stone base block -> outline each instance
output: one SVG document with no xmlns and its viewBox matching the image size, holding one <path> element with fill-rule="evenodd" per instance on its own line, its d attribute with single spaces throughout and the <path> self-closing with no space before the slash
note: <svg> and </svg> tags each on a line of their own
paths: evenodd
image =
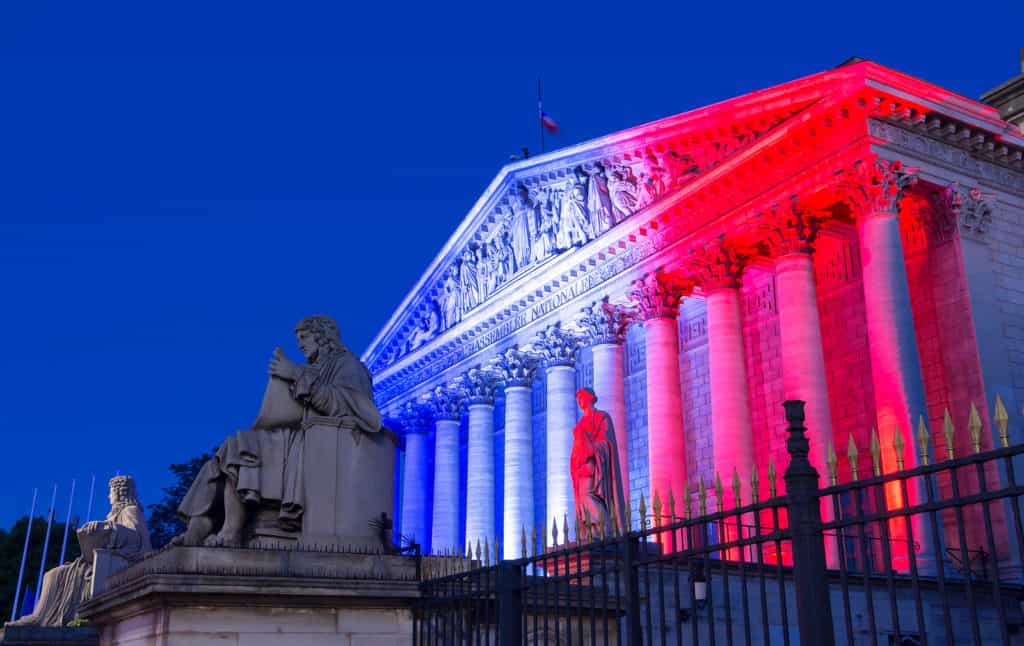
<svg viewBox="0 0 1024 646">
<path fill-rule="evenodd" d="M 4 646 L 42 646 L 55 645 L 80 646 L 99 646 L 99 633 L 95 627 L 81 627 L 69 628 L 30 626 L 5 626 L 0 632 L 0 643 Z"/>
<path fill-rule="evenodd" d="M 217 548 L 171 548 L 134 565 L 110 578 L 107 591 L 85 603 L 79 613 L 97 627 L 101 646 L 172 646 L 176 644 L 232 646 L 260 646 L 274 644 L 315 645 L 412 644 L 412 605 L 419 594 L 415 558 L 391 555 L 345 554 L 291 550 L 260 550 Z"/>
</svg>

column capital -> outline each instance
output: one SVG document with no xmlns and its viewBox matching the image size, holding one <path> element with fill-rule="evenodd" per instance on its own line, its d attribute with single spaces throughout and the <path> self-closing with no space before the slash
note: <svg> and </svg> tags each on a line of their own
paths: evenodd
<svg viewBox="0 0 1024 646">
<path fill-rule="evenodd" d="M 491 360 L 488 367 L 505 387 L 529 386 L 532 382 L 538 362 L 538 358 L 532 354 L 512 346 Z"/>
<path fill-rule="evenodd" d="M 432 412 L 430 406 L 425 402 L 412 400 L 414 401 L 407 401 L 399 412 L 398 416 L 404 433 L 407 434 L 421 434 L 427 432 L 432 421 Z"/>
<path fill-rule="evenodd" d="M 620 344 L 624 342 L 627 329 L 637 318 L 637 313 L 635 309 L 609 302 L 609 297 L 605 296 L 600 301 L 596 301 L 581 309 L 581 314 L 577 317 L 576 324 L 583 332 L 584 341 L 589 345 L 610 344 Z"/>
<path fill-rule="evenodd" d="M 890 161 L 875 157 L 864 160 L 857 160 L 850 166 L 842 170 L 839 185 L 844 200 L 858 213 L 854 214 L 861 217 L 870 217 L 877 214 L 897 215 L 904 189 L 917 181 L 917 168 L 906 166 L 899 160 Z"/>
<path fill-rule="evenodd" d="M 759 228 L 765 234 L 765 242 L 771 255 L 775 258 L 790 254 L 811 254 L 822 225 L 831 214 L 830 211 L 814 209 L 808 206 L 806 202 L 794 194 L 785 203 L 772 205 L 766 212 L 758 214 L 762 221 Z"/>
<path fill-rule="evenodd" d="M 493 405 L 499 382 L 498 376 L 478 365 L 464 373 L 460 378 L 462 386 L 465 390 L 469 405 L 481 404 Z"/>
<path fill-rule="evenodd" d="M 580 337 L 563 328 L 560 323 L 556 323 L 537 333 L 533 348 L 542 358 L 545 367 L 564 366 L 574 367 L 578 350 L 581 345 Z"/>
<path fill-rule="evenodd" d="M 740 284 L 740 278 L 749 261 L 759 253 L 757 248 L 742 244 L 735 240 L 727 239 L 723 235 L 709 241 L 705 244 L 691 251 L 691 256 L 688 266 L 691 272 L 706 293 L 717 289 L 738 288 Z"/>
<path fill-rule="evenodd" d="M 460 388 L 449 385 L 437 386 L 424 400 L 429 405 L 433 413 L 435 420 L 449 420 L 458 421 L 461 416 L 462 406 L 465 400 L 465 394 Z"/>
<path fill-rule="evenodd" d="M 678 315 L 678 309 L 681 299 L 692 292 L 693 280 L 673 272 L 666 272 L 660 267 L 631 283 L 628 295 L 629 299 L 635 303 L 639 317 L 645 321 L 657 318 L 668 318 L 675 319 Z"/>
</svg>

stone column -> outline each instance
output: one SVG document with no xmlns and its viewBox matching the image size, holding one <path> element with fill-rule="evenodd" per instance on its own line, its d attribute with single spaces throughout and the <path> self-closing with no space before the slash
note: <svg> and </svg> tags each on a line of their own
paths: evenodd
<svg viewBox="0 0 1024 646">
<path fill-rule="evenodd" d="M 460 526 L 460 489 L 459 423 L 463 401 L 461 394 L 456 389 L 440 386 L 434 390 L 429 399 L 435 421 L 435 438 L 433 508 L 431 528 L 431 548 L 435 554 L 448 550 L 461 553 Z"/>
<path fill-rule="evenodd" d="M 690 290 L 690 285 L 679 278 L 659 269 L 632 283 L 630 298 L 636 305 L 645 330 L 648 438 L 649 482 L 651 499 L 656 493 L 664 504 L 670 491 L 675 500 L 682 501 L 687 491 L 687 477 L 684 430 L 682 424 L 682 414 L 677 315 L 681 297 Z"/>
<path fill-rule="evenodd" d="M 780 205 L 767 214 L 766 229 L 768 242 L 775 258 L 776 282 L 784 395 L 784 400 L 800 400 L 805 402 L 806 424 L 810 441 L 810 461 L 822 478 L 823 487 L 829 470 L 826 461 L 828 443 L 833 442 L 831 414 L 812 254 L 819 230 L 826 214 L 812 211 L 794 195 L 788 203 Z"/>
<path fill-rule="evenodd" d="M 547 384 L 546 435 L 546 484 L 545 531 L 550 531 L 552 521 L 557 521 L 560 529 L 567 518 L 570 522 L 576 517 L 570 470 L 570 460 L 573 438 L 573 429 L 577 420 L 577 405 L 575 400 L 576 382 L 575 364 L 579 341 L 575 336 L 555 324 L 538 334 L 533 347 L 542 355 L 545 368 Z"/>
<path fill-rule="evenodd" d="M 431 537 L 428 514 L 430 508 L 431 484 L 429 480 L 429 462 L 428 431 L 430 422 L 429 409 L 423 404 L 416 402 L 407 402 L 401 413 L 400 420 L 402 424 L 405 441 L 405 464 L 402 483 L 401 534 L 419 543 L 424 553 L 429 553 Z"/>
<path fill-rule="evenodd" d="M 627 328 L 635 319 L 635 313 L 620 305 L 613 305 L 606 296 L 602 301 L 594 303 L 583 309 L 577 323 L 584 331 L 585 340 L 590 344 L 593 353 L 594 391 L 598 399 L 596 407 L 609 413 L 612 421 L 618 464 L 615 495 L 617 499 L 613 513 L 619 523 L 625 522 L 625 510 L 629 500 L 629 473 L 628 440 L 626 429 L 624 351 L 623 345 Z"/>
<path fill-rule="evenodd" d="M 732 242 L 719 238 L 711 241 L 696 252 L 690 265 L 705 293 L 707 309 L 708 348 L 711 396 L 712 446 L 714 472 L 724 483 L 731 482 L 734 468 L 741 476 L 741 482 L 748 481 L 754 465 L 754 451 L 739 288 L 741 275 L 752 252 Z M 733 498 L 730 494 L 721 504 L 726 508 L 731 507 Z M 750 491 L 743 491 L 744 501 L 750 500 Z"/>
<path fill-rule="evenodd" d="M 470 370 L 462 378 L 468 394 L 468 416 L 466 523 L 465 543 L 471 548 L 478 543 L 492 544 L 496 536 L 495 509 L 494 416 L 494 398 L 498 385 L 495 375 L 478 367 Z"/>
<path fill-rule="evenodd" d="M 883 471 L 887 473 L 898 470 L 898 460 L 893 444 L 894 433 L 899 432 L 905 440 L 903 461 L 907 469 L 919 465 L 920 450 L 915 429 L 919 417 L 928 415 L 916 339 L 899 222 L 899 205 L 903 189 L 917 179 L 913 172 L 898 161 L 870 160 L 857 162 L 845 173 L 841 186 L 856 215 L 860 246 L 868 339 Z M 929 562 L 934 569 L 934 552 L 928 541 L 923 521 L 919 515 L 913 528 L 916 540 L 923 545 L 917 559 Z M 903 506 L 902 494 L 897 486 L 886 489 L 886 498 L 891 509 Z M 911 504 L 924 499 L 919 478 L 914 478 L 908 493 Z M 906 554 L 901 555 L 894 546 L 893 566 L 903 571 L 908 567 Z M 890 523 L 894 539 L 904 539 L 903 522 Z"/>
<path fill-rule="evenodd" d="M 504 465 L 503 514 L 503 554 L 506 559 L 516 559 L 525 556 L 522 552 L 522 534 L 524 530 L 531 537 L 535 524 L 534 505 L 532 431 L 532 383 L 537 359 L 515 347 L 507 350 L 491 364 L 505 387 Z"/>
</svg>

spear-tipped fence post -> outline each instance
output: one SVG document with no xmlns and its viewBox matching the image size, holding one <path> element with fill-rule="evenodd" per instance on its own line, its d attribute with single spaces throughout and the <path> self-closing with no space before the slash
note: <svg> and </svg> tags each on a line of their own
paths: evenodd
<svg viewBox="0 0 1024 646">
<path fill-rule="evenodd" d="M 808 459 L 810 448 L 804 425 L 804 401 L 790 400 L 783 403 L 788 427 L 787 449 L 791 460 L 784 475 L 789 522 L 792 539 L 794 579 L 797 605 L 798 623 L 802 642 L 824 646 L 832 646 L 834 642 L 832 615 L 830 605 L 820 601 L 829 598 L 829 590 L 819 498 L 819 475 Z"/>
<path fill-rule="evenodd" d="M 518 646 L 524 642 L 522 632 L 522 594 L 521 584 L 520 567 L 515 561 L 497 561 L 497 583 L 496 587 L 498 610 L 498 642 L 500 646 Z"/>
</svg>

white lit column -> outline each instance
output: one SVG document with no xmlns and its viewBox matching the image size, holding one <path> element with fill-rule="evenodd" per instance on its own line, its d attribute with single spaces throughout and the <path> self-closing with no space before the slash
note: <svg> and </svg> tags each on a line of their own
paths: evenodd
<svg viewBox="0 0 1024 646">
<path fill-rule="evenodd" d="M 585 308 L 578 322 L 584 330 L 593 354 L 593 388 L 598 399 L 596 408 L 605 411 L 610 415 L 614 432 L 611 438 L 616 445 L 617 467 L 615 494 L 617 500 L 613 513 L 617 521 L 625 521 L 625 508 L 629 500 L 629 475 L 628 442 L 626 430 L 624 356 L 623 344 L 627 327 L 633 319 L 632 313 L 619 305 L 612 305 L 606 296 L 602 301 L 596 302 Z"/>
<path fill-rule="evenodd" d="M 428 428 L 430 420 L 425 406 L 418 403 L 409 402 L 403 410 L 401 418 L 405 442 L 405 465 L 402 486 L 401 534 L 419 543 L 425 554 L 430 552 L 430 536 L 428 515 L 430 498 Z"/>
<path fill-rule="evenodd" d="M 532 433 L 532 391 L 531 384 L 535 368 L 535 358 L 517 349 L 509 349 L 494 362 L 494 367 L 505 386 L 504 464 L 503 515 L 503 554 L 506 559 L 522 558 L 522 535 L 524 531 L 531 537 L 534 526 L 534 503 Z"/>
<path fill-rule="evenodd" d="M 458 393 L 448 388 L 438 387 L 433 393 L 430 400 L 435 419 L 435 440 L 433 506 L 431 544 L 433 553 L 448 551 L 461 552 L 459 520 L 460 480 L 459 447 L 459 420 L 462 402 Z"/>
<path fill-rule="evenodd" d="M 547 407 L 546 412 L 546 486 L 545 531 L 549 533 L 553 521 L 557 521 L 560 535 L 564 520 L 576 517 L 570 470 L 570 460 L 573 438 L 573 429 L 577 420 L 577 405 L 575 400 L 576 382 L 575 361 L 579 343 L 575 337 L 554 324 L 538 335 L 535 348 L 543 354 L 546 374 Z"/>
<path fill-rule="evenodd" d="M 629 296 L 636 303 L 644 325 L 646 358 L 649 478 L 651 499 L 656 493 L 664 504 L 670 491 L 675 500 L 682 501 L 687 491 L 687 478 L 684 429 L 682 423 L 682 414 L 677 315 L 684 288 L 678 278 L 658 270 L 635 282 Z"/>
<path fill-rule="evenodd" d="M 466 502 L 466 545 L 472 548 L 478 543 L 492 544 L 496 536 L 495 508 L 494 415 L 494 397 L 498 382 L 493 374 L 477 369 L 468 371 L 464 378 L 468 393 L 467 489 Z"/>
</svg>

